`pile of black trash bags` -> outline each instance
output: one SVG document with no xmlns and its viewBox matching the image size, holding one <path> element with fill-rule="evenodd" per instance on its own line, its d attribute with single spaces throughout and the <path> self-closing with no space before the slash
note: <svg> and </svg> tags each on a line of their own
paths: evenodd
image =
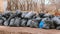
<svg viewBox="0 0 60 34">
<path fill-rule="evenodd" d="M 16 11 L 15 13 L 9 12 L 5 12 L 7 13 L 0 14 L 0 25 L 3 26 L 18 27 L 29 27 L 36 28 L 49 29 L 58 29 L 59 31 L 60 27 L 60 16 L 56 16 L 49 14 L 41 13 L 37 14 L 34 12 L 26 12 Z"/>
</svg>

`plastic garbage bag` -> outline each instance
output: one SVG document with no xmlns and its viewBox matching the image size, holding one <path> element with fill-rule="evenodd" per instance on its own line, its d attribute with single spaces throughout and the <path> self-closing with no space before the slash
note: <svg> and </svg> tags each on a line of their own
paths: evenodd
<svg viewBox="0 0 60 34">
<path fill-rule="evenodd" d="M 39 28 L 43 28 L 44 22 L 45 21 L 41 21 L 39 24 Z"/>
<path fill-rule="evenodd" d="M 54 22 L 52 20 L 45 20 L 45 24 L 44 25 L 46 26 L 42 28 L 45 28 L 45 29 L 55 29 L 55 25 L 54 25 Z M 45 24 L 46 24 L 46 25 Z M 48 28 L 47 27 L 48 27 Z"/>
<path fill-rule="evenodd" d="M 33 18 L 33 16 L 37 15 L 33 12 L 28 12 L 25 16 L 25 18 L 30 18 L 28 19 Z"/>
<path fill-rule="evenodd" d="M 15 19 L 14 26 L 18 26 L 16 27 L 20 26 L 21 18 L 16 17 Z"/>
<path fill-rule="evenodd" d="M 32 20 L 28 20 L 26 26 L 29 27 L 30 27 L 30 25 L 32 22 Z"/>
<path fill-rule="evenodd" d="M 30 27 L 34 28 L 38 28 L 38 26 L 39 22 L 32 20 L 31 25 L 30 23 Z"/>
<path fill-rule="evenodd" d="M 55 28 L 58 30 L 60 30 L 60 26 L 59 26 Z"/>
<path fill-rule="evenodd" d="M 14 26 L 15 18 L 12 18 L 10 21 L 9 27 L 10 26 Z"/>
<path fill-rule="evenodd" d="M 16 10 L 16 13 L 15 14 L 19 17 L 21 17 L 22 13 L 20 10 Z"/>
<path fill-rule="evenodd" d="M 22 27 L 26 26 L 27 22 L 27 20 L 23 19 L 21 21 L 21 26 L 24 26 Z"/>
<path fill-rule="evenodd" d="M 60 19 L 57 17 L 55 17 L 51 19 L 56 23 L 54 24 L 60 25 Z"/>
<path fill-rule="evenodd" d="M 23 12 L 21 16 L 23 18 L 25 18 L 25 15 L 29 12 Z"/>
<path fill-rule="evenodd" d="M 8 26 L 9 25 L 9 21 L 7 19 L 4 23 L 4 26 Z"/>
<path fill-rule="evenodd" d="M 46 18 L 44 17 L 45 13 L 39 13 L 39 16 L 42 18 Z"/>
<path fill-rule="evenodd" d="M 3 19 L 0 19 L 0 25 L 3 25 L 4 21 Z"/>
</svg>

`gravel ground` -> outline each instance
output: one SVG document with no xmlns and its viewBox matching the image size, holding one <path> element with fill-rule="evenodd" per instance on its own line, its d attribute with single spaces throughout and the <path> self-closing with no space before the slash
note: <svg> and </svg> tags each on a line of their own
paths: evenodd
<svg viewBox="0 0 60 34">
<path fill-rule="evenodd" d="M 4 26 L 0 26 L 0 34 L 60 34 L 60 30 L 50 29 L 49 30 L 43 29 L 35 28 L 23 27 L 10 27 Z"/>
</svg>

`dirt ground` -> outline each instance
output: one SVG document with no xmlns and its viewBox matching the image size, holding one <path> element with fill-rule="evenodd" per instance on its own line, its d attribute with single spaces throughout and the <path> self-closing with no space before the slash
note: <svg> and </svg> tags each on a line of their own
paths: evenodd
<svg viewBox="0 0 60 34">
<path fill-rule="evenodd" d="M 60 30 L 50 29 L 51 30 L 41 29 L 35 28 L 23 27 L 10 27 L 4 26 L 0 26 L 0 34 L 60 34 Z"/>
</svg>

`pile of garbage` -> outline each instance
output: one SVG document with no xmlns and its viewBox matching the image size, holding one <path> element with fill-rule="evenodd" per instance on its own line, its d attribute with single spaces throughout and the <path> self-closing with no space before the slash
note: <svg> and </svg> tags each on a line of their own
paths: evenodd
<svg viewBox="0 0 60 34">
<path fill-rule="evenodd" d="M 37 14 L 34 12 L 25 12 L 17 11 L 14 13 L 10 12 L 6 12 L 2 14 L 0 14 L 0 25 L 3 26 L 18 27 L 27 27 L 36 28 L 49 29 L 58 29 L 59 31 L 60 27 L 60 16 L 56 16 L 49 14 L 41 13 Z"/>
</svg>

